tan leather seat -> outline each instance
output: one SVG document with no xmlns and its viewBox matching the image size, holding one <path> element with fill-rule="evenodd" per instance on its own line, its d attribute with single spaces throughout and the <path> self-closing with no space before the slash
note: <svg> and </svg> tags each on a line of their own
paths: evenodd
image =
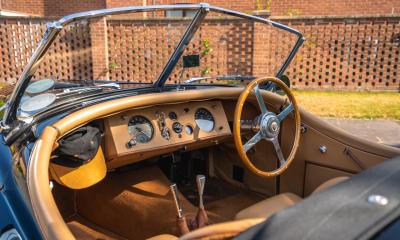
<svg viewBox="0 0 400 240">
<path fill-rule="evenodd" d="M 173 235 L 167 234 L 160 234 L 162 235 L 158 235 L 147 239 L 148 240 L 176 240 L 179 238 Z"/>
<path fill-rule="evenodd" d="M 303 199 L 301 197 L 295 194 L 291 193 L 284 193 L 268 198 L 238 212 L 235 217 L 236 220 L 252 218 L 263 218 L 265 219 L 278 212 L 284 209 L 292 206 L 298 202 Z M 312 194 L 319 192 L 341 182 L 350 178 L 346 176 L 333 178 L 325 182 L 315 189 Z"/>
<path fill-rule="evenodd" d="M 190 232 L 179 238 L 180 240 L 209 239 L 217 240 L 230 239 L 235 236 L 255 225 L 264 221 L 264 218 L 255 218 L 253 219 L 246 219 L 226 222 L 215 224 L 210 225 Z"/>
</svg>

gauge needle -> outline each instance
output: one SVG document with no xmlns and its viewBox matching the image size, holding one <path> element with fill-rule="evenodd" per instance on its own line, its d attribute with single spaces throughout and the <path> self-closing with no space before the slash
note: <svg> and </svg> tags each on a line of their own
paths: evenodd
<svg viewBox="0 0 400 240">
<path fill-rule="evenodd" d="M 149 139 L 150 139 L 150 136 L 144 132 L 141 128 L 137 127 L 136 126 L 136 130 L 143 134 Z"/>
</svg>

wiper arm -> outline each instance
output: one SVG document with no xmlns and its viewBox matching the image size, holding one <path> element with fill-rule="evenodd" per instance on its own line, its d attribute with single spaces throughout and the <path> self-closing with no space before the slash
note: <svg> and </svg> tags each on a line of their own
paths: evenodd
<svg viewBox="0 0 400 240">
<path fill-rule="evenodd" d="M 103 88 L 104 87 L 109 87 L 119 89 L 121 88 L 119 83 L 112 81 L 104 82 L 106 81 L 99 82 L 102 83 L 98 85 L 94 84 L 97 82 L 91 80 L 89 85 L 88 82 L 85 81 L 86 84 L 72 83 L 55 83 L 54 88 L 55 89 L 66 89 L 63 91 L 68 92 L 83 89 L 97 87 Z"/>
<path fill-rule="evenodd" d="M 227 80 L 244 81 L 251 81 L 257 78 L 253 76 L 231 75 L 227 75 L 225 76 L 220 76 L 216 77 L 216 80 Z"/>
<path fill-rule="evenodd" d="M 105 83 L 100 85 L 96 85 L 94 86 L 101 87 L 110 87 L 118 89 L 122 89 L 121 88 L 120 84 L 113 82 L 109 82 L 111 83 Z"/>
<path fill-rule="evenodd" d="M 214 77 L 193 77 L 189 78 L 189 79 L 184 82 L 186 83 L 190 83 L 197 82 L 209 79 L 211 79 Z"/>
<path fill-rule="evenodd" d="M 225 76 L 209 77 L 192 77 L 184 82 L 186 83 L 190 83 L 197 82 L 209 79 L 213 79 L 214 78 L 219 81 L 228 81 L 226 80 L 233 81 L 250 81 L 256 79 L 256 77 L 252 76 L 233 75 L 223 75 Z"/>
<path fill-rule="evenodd" d="M 95 87 L 86 87 L 68 88 L 64 89 L 64 91 L 55 95 L 58 97 L 64 97 L 74 95 L 79 95 L 84 93 L 95 92 L 97 91 L 100 92 L 104 89 L 102 87 L 98 87 L 94 86 Z"/>
<path fill-rule="evenodd" d="M 135 82 L 123 81 L 105 80 L 89 80 L 91 81 L 86 80 L 85 83 L 89 84 L 96 84 L 96 83 L 100 84 L 115 83 L 121 85 L 153 85 L 153 83 L 151 82 Z"/>
</svg>

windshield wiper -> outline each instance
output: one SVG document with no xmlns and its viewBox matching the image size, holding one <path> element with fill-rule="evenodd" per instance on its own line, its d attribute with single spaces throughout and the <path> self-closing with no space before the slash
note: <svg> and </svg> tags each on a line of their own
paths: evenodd
<svg viewBox="0 0 400 240">
<path fill-rule="evenodd" d="M 223 75 L 225 76 L 209 77 L 192 77 L 184 82 L 187 83 L 192 83 L 210 79 L 215 79 L 218 81 L 250 81 L 256 79 L 256 77 L 252 76 L 233 75 Z"/>
<path fill-rule="evenodd" d="M 104 89 L 101 87 L 94 86 L 92 87 L 88 86 L 90 87 L 82 87 L 70 88 L 66 88 L 61 92 L 56 94 L 57 97 L 67 97 L 75 95 L 78 95 L 86 93 L 96 92 L 100 92 Z"/>
<path fill-rule="evenodd" d="M 77 81 L 77 83 L 62 82 L 56 82 L 54 89 L 67 89 L 78 88 L 99 87 L 104 88 L 108 87 L 117 89 L 121 89 L 121 85 L 151 85 L 154 83 L 148 82 L 130 82 L 124 81 L 104 80 L 80 80 L 82 81 Z"/>
</svg>

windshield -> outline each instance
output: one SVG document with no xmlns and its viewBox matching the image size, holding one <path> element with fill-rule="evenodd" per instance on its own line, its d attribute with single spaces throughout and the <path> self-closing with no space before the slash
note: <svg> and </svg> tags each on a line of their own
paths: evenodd
<svg viewBox="0 0 400 240">
<path fill-rule="evenodd" d="M 66 102 L 80 101 L 82 97 L 90 95 L 106 96 L 102 93 L 112 92 L 143 85 L 150 87 L 161 88 L 166 84 L 197 84 L 201 83 L 214 84 L 241 84 L 260 76 L 281 76 L 303 40 L 302 35 L 295 30 L 280 24 L 260 18 L 203 4 L 191 5 L 165 5 L 142 7 L 132 7 L 102 10 L 80 13 L 68 16 L 50 24 L 42 39 L 21 76 L 10 101 L 10 108 L 6 110 L 4 122 L 12 121 L 14 111 L 17 118 L 28 118 Z"/>
<path fill-rule="evenodd" d="M 290 36 L 289 32 L 279 29 L 268 24 L 256 22 L 253 20 L 213 13 L 209 13 L 202 23 L 178 62 L 169 78 L 169 83 L 185 83 L 197 84 L 201 83 L 216 84 L 245 84 L 249 81 L 262 76 L 275 76 L 289 54 L 296 42 L 296 38 Z M 185 67 L 185 59 L 198 59 L 198 64 L 193 64 Z"/>
<path fill-rule="evenodd" d="M 18 110 L 18 117 L 29 117 L 59 102 L 75 98 L 84 94 L 89 94 L 95 92 L 113 91 L 119 88 L 123 88 L 154 83 L 157 79 L 192 20 L 198 10 L 191 10 L 180 16 L 173 12 L 159 11 L 148 13 L 137 13 L 100 17 L 76 22 L 63 28 L 43 59 L 25 92 Z M 125 82 L 131 85 L 120 84 Z M 119 83 L 109 84 L 114 81 Z"/>
</svg>

